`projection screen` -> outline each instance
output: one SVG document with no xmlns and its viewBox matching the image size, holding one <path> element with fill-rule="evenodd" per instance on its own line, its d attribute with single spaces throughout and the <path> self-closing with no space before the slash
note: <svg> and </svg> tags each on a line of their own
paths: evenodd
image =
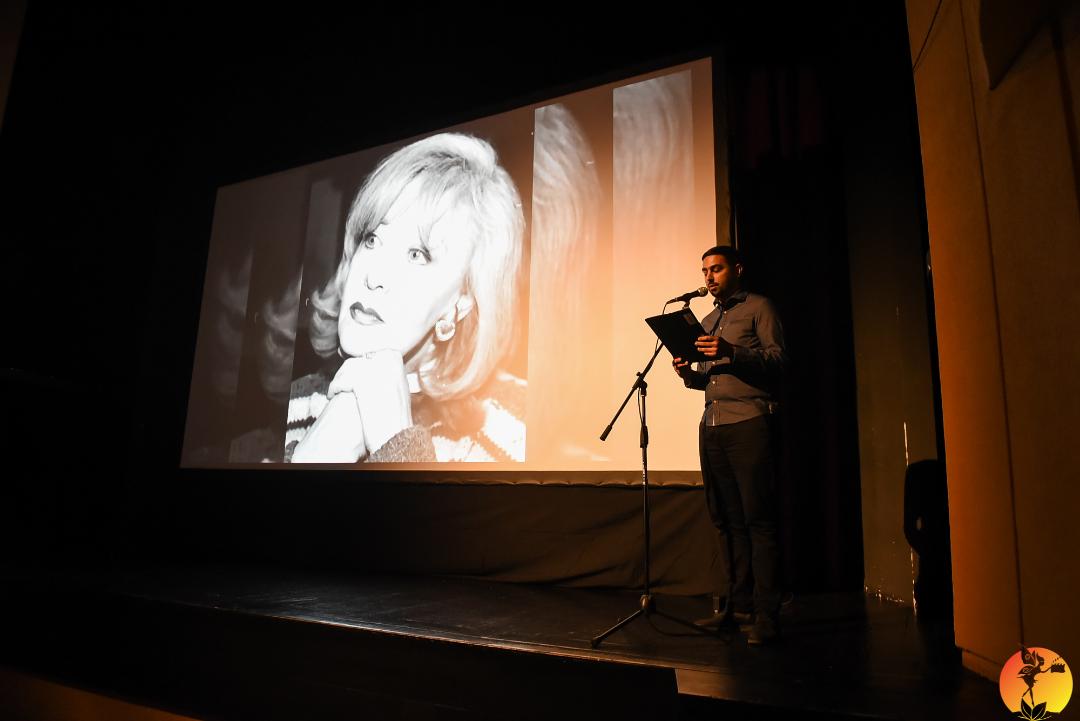
<svg viewBox="0 0 1080 721">
<path fill-rule="evenodd" d="M 701 285 L 699 257 L 707 247 L 729 242 L 725 147 L 714 147 L 712 64 L 704 59 L 593 88 L 438 131 L 219 188 L 214 213 L 181 460 L 186 468 L 278 467 L 501 471 L 641 471 L 638 409 L 632 400 L 605 443 L 598 439 L 653 351 L 656 339 L 643 318 L 660 313 L 666 300 Z M 663 350 L 648 378 L 649 469 L 693 472 L 698 466 L 696 441 L 703 396 L 685 388 L 670 368 L 670 355 Z M 708 296 L 691 305 L 700 319 L 712 308 Z"/>
</svg>

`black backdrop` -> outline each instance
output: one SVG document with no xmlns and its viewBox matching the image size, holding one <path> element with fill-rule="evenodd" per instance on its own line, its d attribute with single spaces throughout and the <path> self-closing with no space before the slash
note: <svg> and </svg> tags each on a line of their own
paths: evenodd
<svg viewBox="0 0 1080 721">
<path fill-rule="evenodd" d="M 774 297 L 785 320 L 795 364 L 785 395 L 785 563 L 791 585 L 800 591 L 862 588 L 862 560 L 850 299 L 846 260 L 840 118 L 858 101 L 850 67 L 860 62 L 854 38 L 870 27 L 894 48 L 895 67 L 907 62 L 903 5 L 897 2 L 868 9 L 852 3 L 730 8 L 711 23 L 674 8 L 667 17 L 650 11 L 639 19 L 589 20 L 553 11 L 526 19 L 480 17 L 447 8 L 279 17 L 210 11 L 126 9 L 30 4 L 0 139 L 0 231 L 5 249 L 4 442 L 3 538 L 9 561 L 145 558 L 257 559 L 386 567 L 371 532 L 355 536 L 355 528 L 386 528 L 364 520 L 403 505 L 383 483 L 367 494 L 357 474 L 180 472 L 178 464 L 215 190 L 220 185 L 312 162 L 683 60 L 720 53 L 728 71 L 716 79 L 727 95 L 732 190 L 739 244 L 747 254 L 754 287 Z M 455 570 L 417 562 L 430 537 L 392 555 L 402 570 Z M 329 524 L 311 509 L 353 503 L 357 513 Z M 570 500 L 565 487 L 532 487 L 519 494 L 543 493 L 553 509 Z M 267 527 L 291 529 L 287 537 L 306 541 L 290 551 L 266 539 Z"/>
</svg>

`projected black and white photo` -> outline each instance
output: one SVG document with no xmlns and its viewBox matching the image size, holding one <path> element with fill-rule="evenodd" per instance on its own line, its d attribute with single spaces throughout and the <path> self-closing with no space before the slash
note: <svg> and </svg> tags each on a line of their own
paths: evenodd
<svg viewBox="0 0 1080 721">
<path fill-rule="evenodd" d="M 698 282 L 682 261 L 717 242 L 717 215 L 727 213 L 726 193 L 716 192 L 710 62 L 700 61 L 381 146 L 218 189 L 181 463 L 193 468 L 267 463 L 406 468 L 482 463 L 487 468 L 613 470 L 638 467 L 636 419 L 602 444 L 599 436 L 655 341 L 642 318 L 657 313 L 666 298 Z M 671 434 L 672 447 L 653 453 L 652 467 L 678 469 L 696 459 L 691 433 Z M 685 393 L 650 393 L 650 416 L 693 418 Z"/>
<path fill-rule="evenodd" d="M 292 381 L 289 403 L 285 459 L 300 462 L 525 460 L 525 380 L 500 367 L 512 346 L 517 318 L 515 310 L 522 281 L 525 219 L 518 190 L 489 143 L 471 135 L 444 132 L 409 144 L 384 159 L 364 183 L 352 204 L 346 221 L 343 253 L 331 280 L 311 297 L 310 337 L 314 351 L 334 364 Z"/>
</svg>

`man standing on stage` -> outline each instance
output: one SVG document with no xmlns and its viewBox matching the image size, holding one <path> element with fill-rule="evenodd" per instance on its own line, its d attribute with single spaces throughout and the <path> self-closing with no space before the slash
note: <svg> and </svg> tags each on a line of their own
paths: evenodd
<svg viewBox="0 0 1080 721">
<path fill-rule="evenodd" d="M 702 255 L 702 274 L 716 306 L 701 323 L 708 334 L 697 339 L 696 346 L 708 360 L 693 367 L 681 358 L 672 359 L 674 368 L 688 388 L 705 391 L 705 409 L 699 428 L 700 461 L 709 514 L 720 535 L 722 557 L 728 580 L 725 608 L 700 624 L 715 628 L 731 619 L 744 625 L 750 645 L 761 645 L 776 639 L 780 603 L 776 492 L 771 428 L 776 407 L 773 390 L 786 361 L 781 323 L 769 299 L 741 289 L 740 281 L 744 266 L 736 249 L 723 246 L 710 248 Z"/>
</svg>

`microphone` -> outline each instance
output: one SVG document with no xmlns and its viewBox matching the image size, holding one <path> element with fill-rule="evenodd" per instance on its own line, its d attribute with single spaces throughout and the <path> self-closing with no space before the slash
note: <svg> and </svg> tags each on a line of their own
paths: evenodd
<svg viewBox="0 0 1080 721">
<path fill-rule="evenodd" d="M 683 294 L 677 297 L 671 299 L 666 303 L 684 302 L 688 302 L 692 299 L 698 297 L 702 297 L 708 294 L 708 291 L 706 287 L 699 287 L 698 289 Z"/>
</svg>

